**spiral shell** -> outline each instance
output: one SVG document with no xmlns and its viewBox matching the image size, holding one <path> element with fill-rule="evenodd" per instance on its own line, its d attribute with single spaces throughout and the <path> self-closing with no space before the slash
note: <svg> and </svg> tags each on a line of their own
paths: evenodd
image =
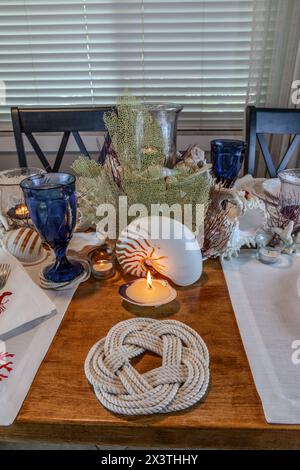
<svg viewBox="0 0 300 470">
<path fill-rule="evenodd" d="M 145 217 L 134 220 L 127 228 L 122 231 L 116 246 L 116 254 L 119 262 L 125 272 L 138 277 L 145 277 L 149 268 L 151 268 L 171 280 L 177 285 L 184 286 L 192 284 L 200 278 L 202 271 L 202 257 L 198 242 L 193 234 L 187 227 L 176 220 L 161 216 L 152 216 L 150 217 Z"/>
<path fill-rule="evenodd" d="M 30 228 L 23 227 L 9 232 L 7 234 L 3 241 L 3 245 L 6 250 L 11 254 L 17 258 L 22 264 L 27 265 L 35 264 L 41 262 L 45 258 L 47 254 L 42 246 L 42 242 L 37 232 Z"/>
</svg>

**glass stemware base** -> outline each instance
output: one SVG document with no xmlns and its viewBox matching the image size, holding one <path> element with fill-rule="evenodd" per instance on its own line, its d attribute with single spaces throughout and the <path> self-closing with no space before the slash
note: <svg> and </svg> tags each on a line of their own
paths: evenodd
<svg viewBox="0 0 300 470">
<path fill-rule="evenodd" d="M 81 275 L 84 269 L 81 263 L 77 261 L 69 261 L 66 257 L 61 260 L 56 261 L 48 266 L 47 265 L 43 271 L 43 275 L 46 280 L 55 283 L 68 282 L 72 281 L 76 278 Z"/>
</svg>

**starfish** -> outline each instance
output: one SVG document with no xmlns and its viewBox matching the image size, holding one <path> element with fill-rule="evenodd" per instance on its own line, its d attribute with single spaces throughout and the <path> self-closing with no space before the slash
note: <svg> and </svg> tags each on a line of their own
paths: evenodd
<svg viewBox="0 0 300 470">
<path fill-rule="evenodd" d="M 284 243 L 288 245 L 291 245 L 293 242 L 292 234 L 294 226 L 294 222 L 292 221 L 290 221 L 287 226 L 283 229 L 278 227 L 273 228 L 272 231 L 273 233 L 277 234 Z"/>
</svg>

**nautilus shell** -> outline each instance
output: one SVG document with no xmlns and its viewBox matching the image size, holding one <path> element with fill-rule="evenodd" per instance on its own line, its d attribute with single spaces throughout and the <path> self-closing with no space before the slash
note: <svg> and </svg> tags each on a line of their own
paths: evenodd
<svg viewBox="0 0 300 470">
<path fill-rule="evenodd" d="M 122 231 L 116 246 L 116 252 L 117 258 L 124 271 L 138 277 L 145 277 L 149 268 L 168 278 L 176 284 L 182 286 L 186 286 L 194 283 L 200 278 L 202 271 L 202 257 L 199 245 L 194 235 L 189 228 L 178 221 L 164 216 L 151 216 L 136 219 L 131 223 Z"/>
<path fill-rule="evenodd" d="M 39 263 L 41 261 L 45 258 L 47 254 L 42 245 L 42 242 L 37 232 L 30 228 L 24 228 L 19 228 L 15 230 L 9 231 L 6 235 L 3 241 L 3 245 L 6 250 L 11 254 L 17 258 L 22 264 L 27 265 Z"/>
</svg>

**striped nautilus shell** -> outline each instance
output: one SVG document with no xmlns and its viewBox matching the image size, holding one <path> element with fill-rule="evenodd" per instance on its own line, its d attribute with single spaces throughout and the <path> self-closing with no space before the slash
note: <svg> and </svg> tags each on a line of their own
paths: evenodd
<svg viewBox="0 0 300 470">
<path fill-rule="evenodd" d="M 9 231 L 3 241 L 4 249 L 17 258 L 22 264 L 26 265 L 35 264 L 40 262 L 45 258 L 47 254 L 42 245 L 42 241 L 37 232 L 30 228 L 23 228 L 25 227 L 10 231 Z"/>
<path fill-rule="evenodd" d="M 145 277 L 149 268 L 159 273 L 168 278 L 176 284 L 182 286 L 186 286 L 194 283 L 200 278 L 202 271 L 202 257 L 199 245 L 194 235 L 189 228 L 178 221 L 164 216 L 151 216 L 136 219 L 127 226 L 121 233 L 116 246 L 116 253 L 118 261 L 125 272 L 138 277 Z"/>
</svg>

